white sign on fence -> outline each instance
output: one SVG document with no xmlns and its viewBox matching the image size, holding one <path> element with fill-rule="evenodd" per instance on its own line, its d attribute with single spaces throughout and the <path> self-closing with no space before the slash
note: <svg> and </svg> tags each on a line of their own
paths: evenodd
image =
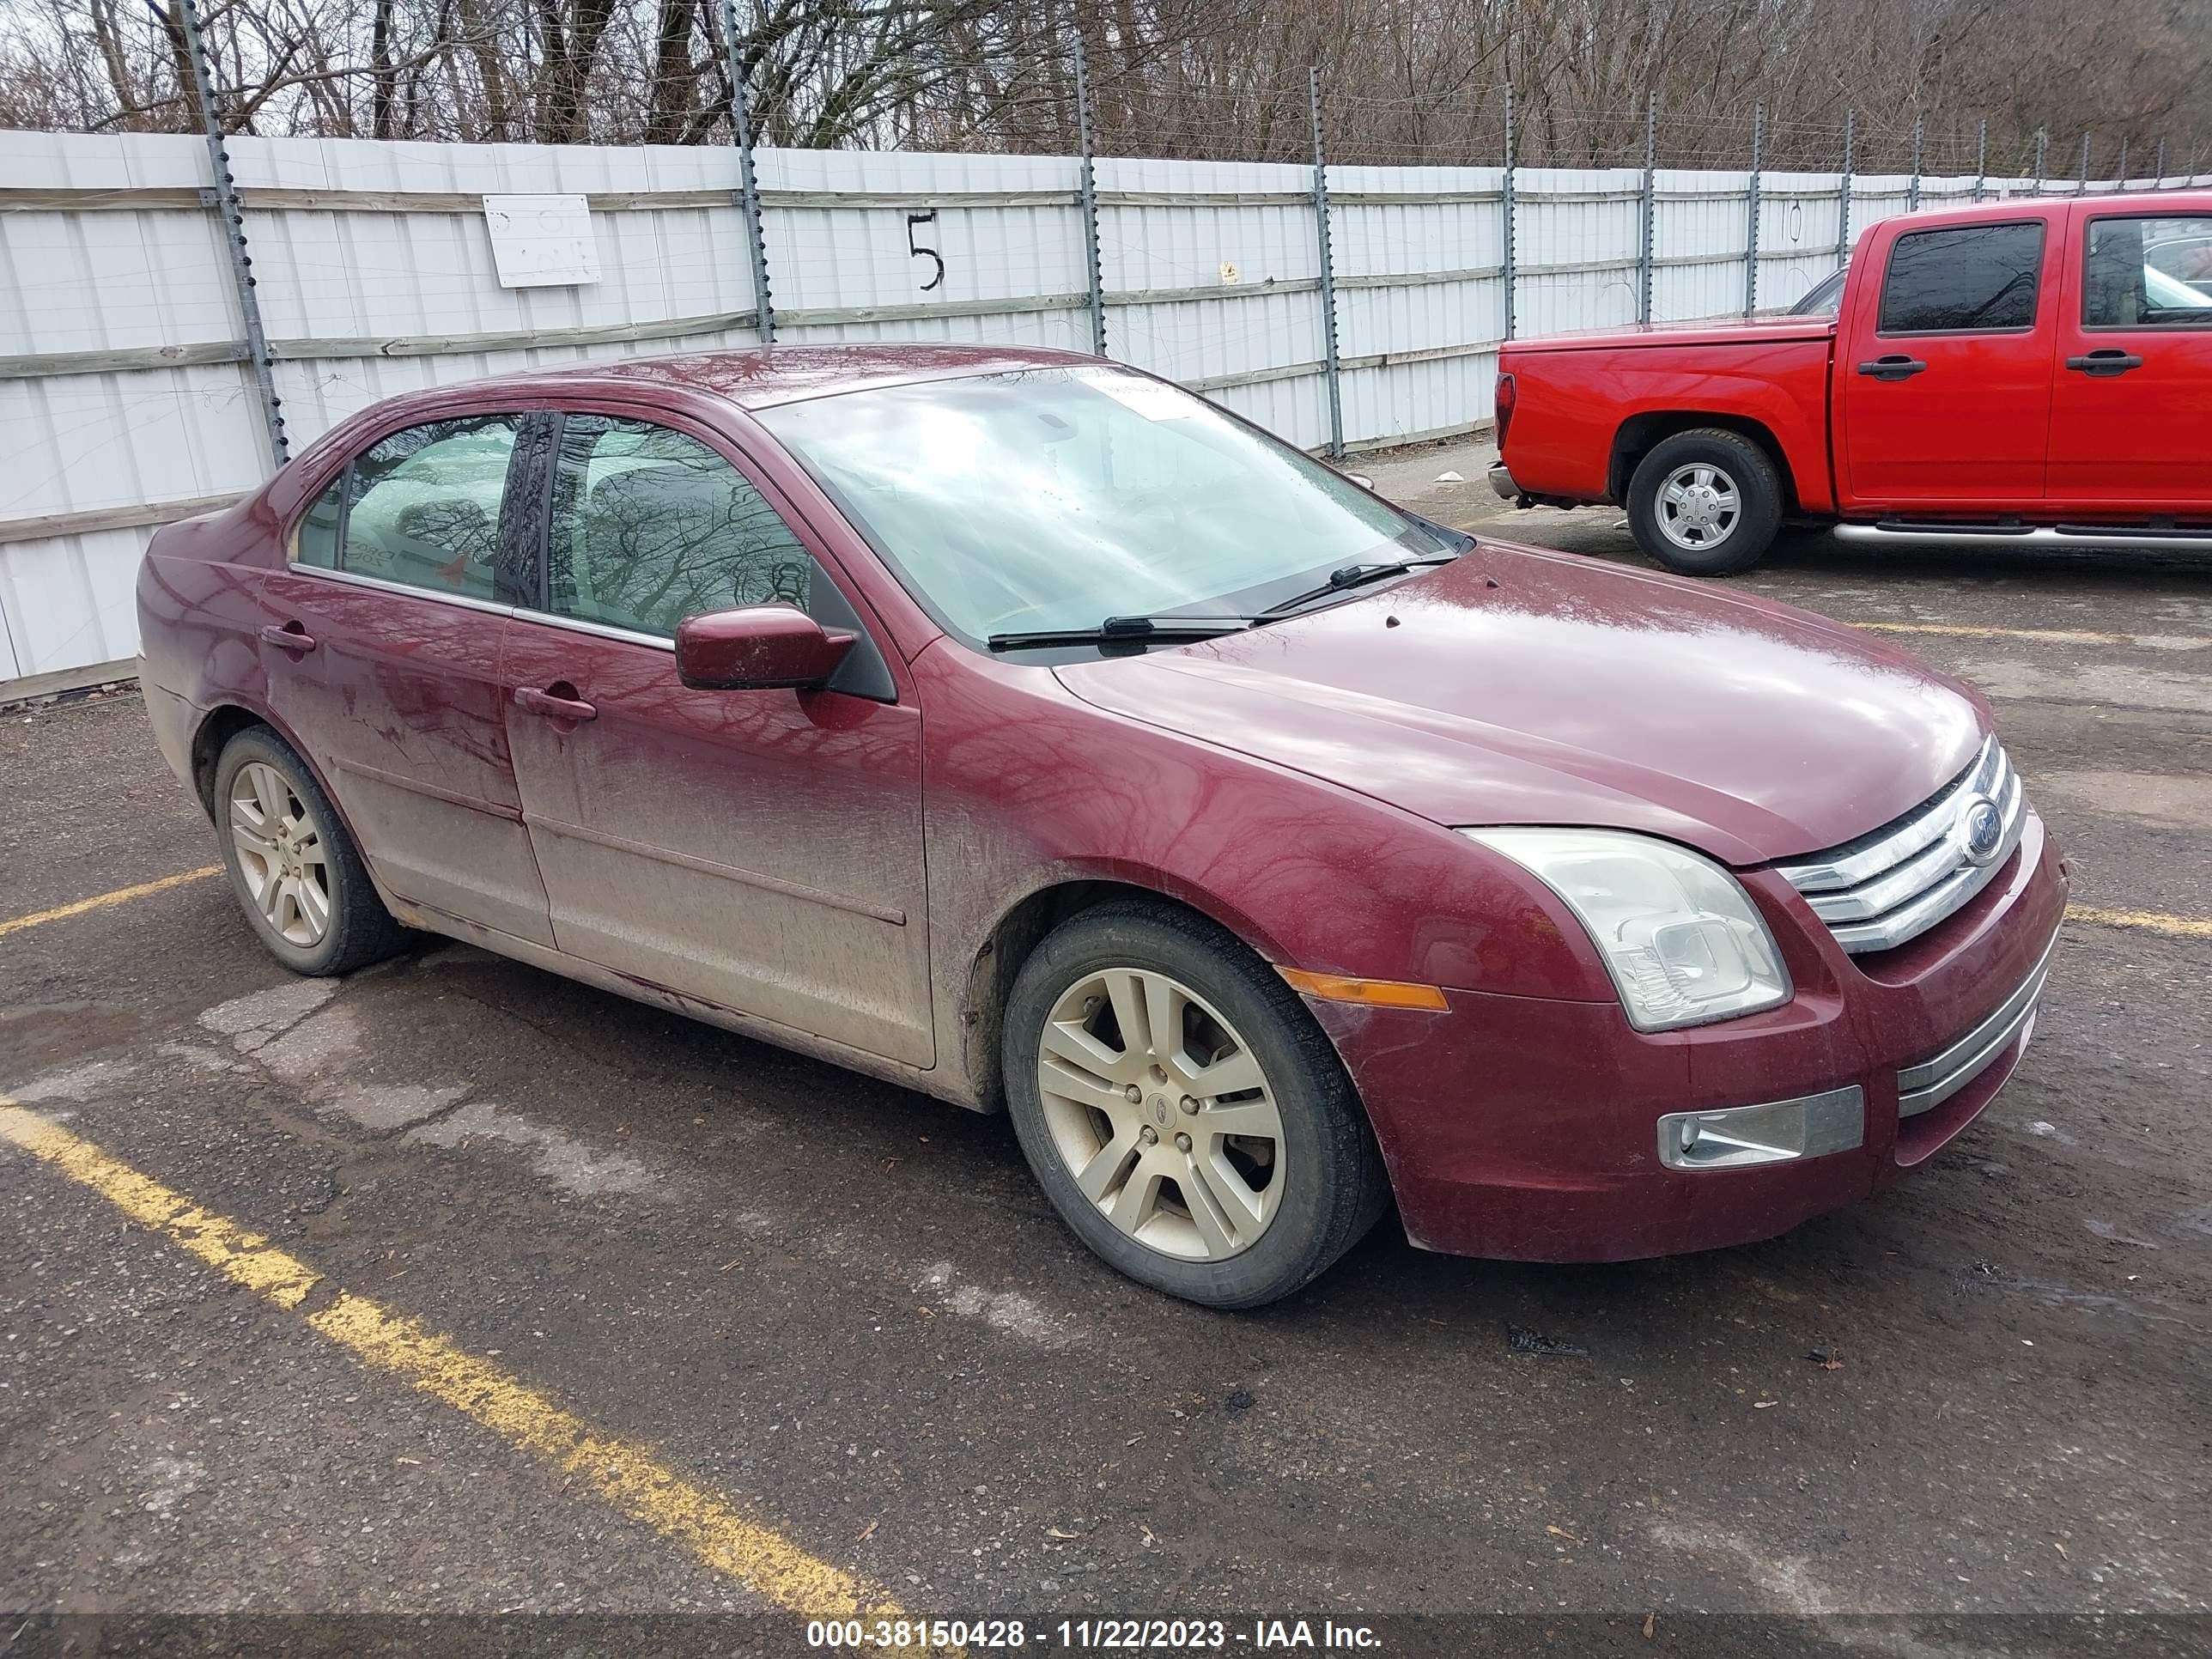
<svg viewBox="0 0 2212 1659">
<path fill-rule="evenodd" d="M 599 275 L 597 247 L 586 197 L 580 194 L 485 195 L 483 206 L 500 284 L 504 288 L 572 286 L 597 283 Z"/>
</svg>

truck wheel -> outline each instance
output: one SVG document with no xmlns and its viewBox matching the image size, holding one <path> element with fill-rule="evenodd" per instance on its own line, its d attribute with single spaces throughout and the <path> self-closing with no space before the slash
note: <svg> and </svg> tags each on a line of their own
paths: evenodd
<svg viewBox="0 0 2212 1659">
<path fill-rule="evenodd" d="M 1628 513 L 1631 530 L 1640 549 L 1653 560 L 1679 574 L 1724 576 L 1747 568 L 1768 549 L 1781 523 L 1783 500 L 1779 477 L 1772 461 L 1757 444 L 1732 431 L 1705 428 L 1675 434 L 1656 445 L 1636 467 L 1629 489 Z"/>
</svg>

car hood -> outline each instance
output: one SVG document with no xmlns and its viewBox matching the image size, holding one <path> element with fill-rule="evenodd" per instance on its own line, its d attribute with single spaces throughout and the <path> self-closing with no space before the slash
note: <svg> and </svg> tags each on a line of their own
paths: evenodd
<svg viewBox="0 0 2212 1659">
<path fill-rule="evenodd" d="M 1975 694 L 1886 643 L 1844 625 L 1745 594 L 1565 555 L 1486 542 L 1451 565 L 1322 611 L 1199 644 L 1057 668 L 1062 684 L 1091 705 L 1357 790 L 1448 826 L 1531 823 L 1617 827 L 1668 836 L 1738 866 L 1817 851 L 1859 836 L 1915 806 L 1966 768 L 1986 734 L 1986 710 Z"/>
</svg>

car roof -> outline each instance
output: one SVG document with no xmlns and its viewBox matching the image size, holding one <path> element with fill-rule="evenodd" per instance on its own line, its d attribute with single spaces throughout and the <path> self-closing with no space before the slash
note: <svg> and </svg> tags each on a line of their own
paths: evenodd
<svg viewBox="0 0 2212 1659">
<path fill-rule="evenodd" d="M 783 345 L 565 365 L 469 384 L 471 391 L 505 386 L 538 390 L 556 380 L 567 387 L 590 386 L 634 387 L 640 382 L 716 396 L 750 410 L 877 386 L 1097 362 L 1097 359 L 1073 351 L 1006 345 L 857 343 L 847 344 Z"/>
</svg>

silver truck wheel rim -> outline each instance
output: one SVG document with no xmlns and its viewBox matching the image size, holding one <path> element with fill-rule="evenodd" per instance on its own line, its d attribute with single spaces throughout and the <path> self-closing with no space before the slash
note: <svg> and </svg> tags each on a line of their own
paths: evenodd
<svg viewBox="0 0 2212 1659">
<path fill-rule="evenodd" d="M 1671 544 L 1690 551 L 1707 550 L 1725 540 L 1733 532 L 1741 513 L 1741 500 L 1736 484 L 1726 472 L 1708 463 L 1694 463 L 1678 467 L 1668 476 L 1658 494 L 1656 520 L 1661 532 Z"/>
<path fill-rule="evenodd" d="M 253 761 L 240 768 L 230 785 L 228 822 L 248 896 L 267 925 L 289 943 L 307 948 L 320 943 L 329 931 L 331 907 L 329 872 L 320 833 L 301 799 L 281 773 L 268 764 Z"/>
<path fill-rule="evenodd" d="M 1284 1188 L 1285 1146 L 1281 1118 L 1268 1079 L 1251 1048 L 1218 1012 L 1173 977 L 1151 969 L 1117 966 L 1087 975 L 1066 988 L 1051 1010 L 1042 1036 L 1037 1073 L 1044 1118 L 1056 1152 L 1085 1200 L 1126 1236 L 1164 1255 L 1187 1260 L 1222 1261 L 1251 1248 L 1274 1221 Z"/>
</svg>

